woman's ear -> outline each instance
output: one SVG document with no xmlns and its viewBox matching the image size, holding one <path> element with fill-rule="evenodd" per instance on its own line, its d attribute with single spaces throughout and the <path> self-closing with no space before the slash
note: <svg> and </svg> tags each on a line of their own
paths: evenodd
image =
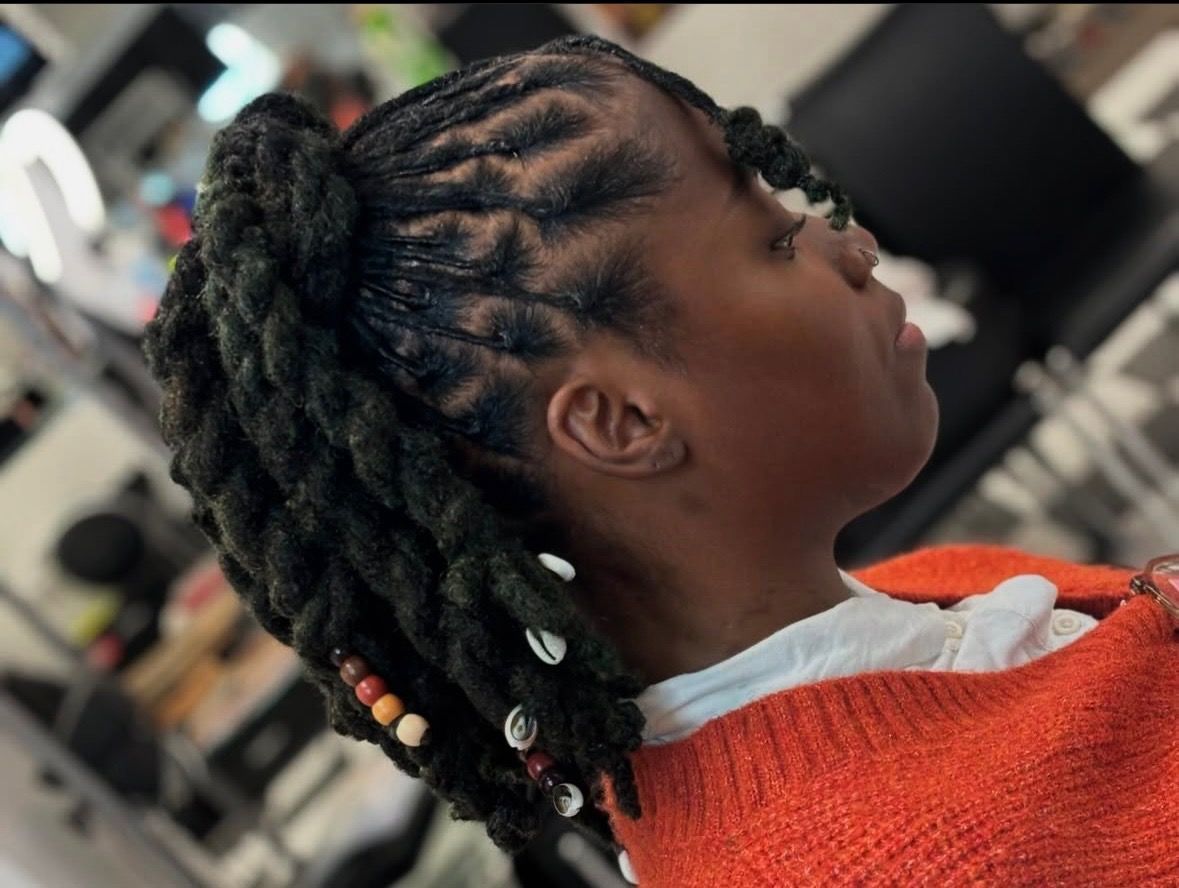
<svg viewBox="0 0 1179 888">
<path fill-rule="evenodd" d="M 661 412 L 653 399 L 636 388 L 628 389 L 578 375 L 561 384 L 550 398 L 546 418 L 547 430 L 554 447 L 567 457 L 595 471 L 623 478 L 640 478 L 666 471 L 680 464 L 686 455 L 686 445 Z"/>
</svg>

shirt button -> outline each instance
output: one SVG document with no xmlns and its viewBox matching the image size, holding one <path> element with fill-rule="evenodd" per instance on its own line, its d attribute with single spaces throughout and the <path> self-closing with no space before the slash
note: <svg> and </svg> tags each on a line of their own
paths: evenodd
<svg viewBox="0 0 1179 888">
<path fill-rule="evenodd" d="M 1080 627 L 1080 620 L 1075 616 L 1071 614 L 1058 614 L 1054 616 L 1052 624 L 1053 630 L 1057 635 L 1067 635 L 1076 632 Z"/>
<path fill-rule="evenodd" d="M 954 639 L 959 639 L 963 637 L 963 628 L 958 623 L 951 620 L 946 620 L 946 632 L 947 638 Z"/>
<path fill-rule="evenodd" d="M 629 883 L 633 885 L 638 885 L 638 880 L 630 860 L 628 852 L 624 850 L 618 855 L 618 864 L 623 878 Z"/>
</svg>

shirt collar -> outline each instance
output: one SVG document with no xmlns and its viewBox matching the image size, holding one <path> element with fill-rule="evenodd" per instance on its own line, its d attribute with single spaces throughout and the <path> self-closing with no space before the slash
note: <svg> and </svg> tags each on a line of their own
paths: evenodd
<svg viewBox="0 0 1179 888">
<path fill-rule="evenodd" d="M 873 670 L 905 668 L 937 657 L 945 641 L 945 628 L 937 605 L 902 602 L 875 590 L 840 569 L 849 593 L 848 599 L 820 613 L 784 627 L 768 637 L 722 661 L 697 672 L 681 674 L 649 686 L 635 701 L 645 717 L 644 742 L 664 744 L 688 735 L 708 721 L 766 695 L 807 683 Z"/>
</svg>

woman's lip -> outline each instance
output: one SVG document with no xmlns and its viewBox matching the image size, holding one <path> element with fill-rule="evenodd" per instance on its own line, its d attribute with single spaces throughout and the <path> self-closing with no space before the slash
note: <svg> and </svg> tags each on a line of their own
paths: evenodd
<svg viewBox="0 0 1179 888">
<path fill-rule="evenodd" d="M 903 297 L 884 285 L 883 289 L 888 299 L 891 303 L 890 322 L 890 328 L 898 331 L 894 340 L 899 336 L 907 319 L 907 305 Z"/>
<path fill-rule="evenodd" d="M 904 350 L 919 350 L 925 348 L 926 344 L 926 340 L 923 331 L 916 325 L 910 322 L 905 322 L 897 336 L 894 344 L 896 348 Z"/>
</svg>

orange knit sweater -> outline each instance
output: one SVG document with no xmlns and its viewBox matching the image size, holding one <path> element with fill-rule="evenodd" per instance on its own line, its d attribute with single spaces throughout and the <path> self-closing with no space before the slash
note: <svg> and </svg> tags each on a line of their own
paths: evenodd
<svg viewBox="0 0 1179 888">
<path fill-rule="evenodd" d="M 604 799 L 616 836 L 628 851 L 642 888 L 834 885 L 1179 886 L 1179 643 L 1172 620 L 1155 601 L 1136 595 L 1121 608 L 1133 570 L 1079 565 L 996 546 L 936 546 L 897 557 L 852 574 L 893 597 L 945 606 L 1021 573 L 1041 573 L 1059 586 L 1059 605 L 1101 617 L 1100 625 L 1066 648 L 1014 669 L 987 673 L 879 672 L 830 680 L 773 694 L 711 721 L 691 736 L 667 745 L 642 747 L 633 757 L 643 815 L 634 821 L 617 812 L 609 784 Z"/>
</svg>

